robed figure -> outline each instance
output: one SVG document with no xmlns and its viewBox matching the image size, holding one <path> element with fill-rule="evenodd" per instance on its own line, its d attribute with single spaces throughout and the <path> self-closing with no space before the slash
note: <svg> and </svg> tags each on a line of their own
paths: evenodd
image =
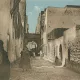
<svg viewBox="0 0 80 80">
<path fill-rule="evenodd" d="M 24 48 L 22 52 L 21 50 L 21 54 L 20 67 L 24 70 L 22 71 L 26 71 L 30 69 L 31 68 L 30 61 L 30 56 L 28 48 Z"/>
</svg>

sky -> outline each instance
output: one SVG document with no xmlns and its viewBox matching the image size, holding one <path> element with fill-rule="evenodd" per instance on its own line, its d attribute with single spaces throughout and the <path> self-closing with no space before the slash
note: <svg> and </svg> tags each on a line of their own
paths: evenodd
<svg viewBox="0 0 80 80">
<path fill-rule="evenodd" d="M 26 13 L 28 16 L 29 32 L 31 33 L 34 33 L 37 25 L 37 20 L 40 12 L 42 11 L 49 6 L 58 7 L 65 7 L 67 5 L 80 5 L 80 0 L 26 0 L 26 5 L 27 5 L 26 7 L 27 11 L 26 9 Z"/>
</svg>

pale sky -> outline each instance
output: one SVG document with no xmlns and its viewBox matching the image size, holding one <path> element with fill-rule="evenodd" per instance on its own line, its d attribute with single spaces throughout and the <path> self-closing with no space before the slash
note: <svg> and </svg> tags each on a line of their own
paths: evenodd
<svg viewBox="0 0 80 80">
<path fill-rule="evenodd" d="M 48 7 L 48 6 L 59 7 L 65 7 L 67 5 L 80 5 L 80 0 L 26 0 L 27 8 L 27 12 L 26 12 L 28 16 L 29 32 L 34 33 L 35 31 L 35 30 L 37 23 L 37 19 L 39 15 L 40 11 L 41 11 Z"/>
</svg>

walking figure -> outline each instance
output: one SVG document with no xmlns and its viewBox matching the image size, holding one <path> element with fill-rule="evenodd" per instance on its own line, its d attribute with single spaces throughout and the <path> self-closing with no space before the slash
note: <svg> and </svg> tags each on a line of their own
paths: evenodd
<svg viewBox="0 0 80 80">
<path fill-rule="evenodd" d="M 31 68 L 30 61 L 30 56 L 29 52 L 27 48 L 24 48 L 22 52 L 21 50 L 21 56 L 20 67 L 24 70 L 22 71 L 26 71 Z"/>
</svg>

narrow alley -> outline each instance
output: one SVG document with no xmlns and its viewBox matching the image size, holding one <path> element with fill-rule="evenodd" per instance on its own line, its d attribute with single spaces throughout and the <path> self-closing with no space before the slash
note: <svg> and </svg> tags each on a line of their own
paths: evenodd
<svg viewBox="0 0 80 80">
<path fill-rule="evenodd" d="M 26 0 L 0 0 L 0 80 L 80 80 L 80 0 L 70 0 L 70 3 L 69 0 Z"/>
<path fill-rule="evenodd" d="M 11 67 L 11 80 L 80 80 L 80 74 L 74 72 L 65 68 L 66 67 L 62 68 L 56 67 L 51 63 L 45 60 L 38 57 L 34 58 L 31 58 L 31 63 L 32 69 L 27 71 L 23 72 L 21 68 L 19 68 L 19 60 L 18 63 Z"/>
</svg>

